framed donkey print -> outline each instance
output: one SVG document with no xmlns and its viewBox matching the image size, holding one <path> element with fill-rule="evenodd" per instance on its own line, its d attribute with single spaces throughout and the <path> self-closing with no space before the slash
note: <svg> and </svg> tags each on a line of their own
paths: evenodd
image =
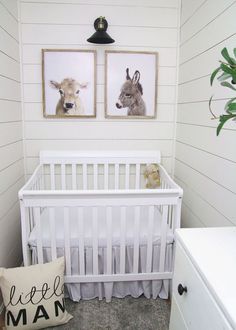
<svg viewBox="0 0 236 330">
<path fill-rule="evenodd" d="M 155 52 L 137 52 L 115 51 L 105 51 L 105 116 L 108 118 L 127 118 L 131 119 L 136 118 L 156 118 L 157 94 L 157 66 L 158 54 Z"/>
<path fill-rule="evenodd" d="M 96 51 L 84 50 L 43 49 L 42 53 L 43 104 L 44 112 L 43 110 L 44 117 L 51 118 L 96 117 Z"/>
</svg>

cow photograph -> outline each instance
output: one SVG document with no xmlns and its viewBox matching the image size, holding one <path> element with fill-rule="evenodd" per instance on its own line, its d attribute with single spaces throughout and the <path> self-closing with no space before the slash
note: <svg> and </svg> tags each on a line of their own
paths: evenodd
<svg viewBox="0 0 236 330">
<path fill-rule="evenodd" d="M 43 90 L 43 103 L 44 109 L 43 113 L 46 118 L 54 118 L 92 117 L 96 117 L 96 74 L 95 70 L 96 64 L 96 51 L 80 50 L 62 50 L 42 49 L 42 56 Z"/>
<path fill-rule="evenodd" d="M 131 119 L 156 118 L 157 96 L 157 52 L 107 51 L 105 53 L 106 70 L 105 75 L 105 116 L 108 118 L 124 118 Z"/>
</svg>

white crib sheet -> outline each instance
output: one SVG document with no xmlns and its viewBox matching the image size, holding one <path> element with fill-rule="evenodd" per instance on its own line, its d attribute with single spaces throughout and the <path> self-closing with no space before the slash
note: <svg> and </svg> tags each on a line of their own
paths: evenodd
<svg viewBox="0 0 236 330">
<path fill-rule="evenodd" d="M 49 209 L 45 208 L 41 214 L 41 238 L 43 247 L 51 247 L 51 233 L 50 226 Z M 71 247 L 79 247 L 79 221 L 76 207 L 75 209 L 70 208 L 69 218 L 70 216 L 70 243 Z M 64 247 L 64 233 L 63 208 L 57 208 L 55 211 L 55 230 L 56 247 Z M 92 247 L 92 237 L 93 233 L 92 224 L 93 222 L 92 217 L 91 208 L 87 208 L 84 213 L 83 229 L 84 235 L 83 235 L 85 247 Z M 106 226 L 106 218 L 104 212 L 105 210 L 101 208 L 98 212 L 98 247 L 106 247 L 107 243 Z M 118 208 L 113 208 L 112 235 L 112 247 L 120 245 L 120 212 Z M 140 245 L 146 245 L 148 236 L 148 212 L 147 208 L 141 208 L 140 225 L 140 235 L 139 239 Z M 133 235 L 134 227 L 134 210 L 130 208 L 127 210 L 126 233 L 126 237 L 125 241 L 127 246 L 132 246 L 134 237 Z M 161 216 L 157 207 L 155 207 L 154 215 L 153 244 L 156 245 L 160 244 L 161 232 Z M 31 232 L 28 242 L 32 246 L 37 246 L 37 230 L 36 225 Z M 173 233 L 168 226 L 167 235 L 167 244 L 172 244 L 174 237 Z"/>
</svg>

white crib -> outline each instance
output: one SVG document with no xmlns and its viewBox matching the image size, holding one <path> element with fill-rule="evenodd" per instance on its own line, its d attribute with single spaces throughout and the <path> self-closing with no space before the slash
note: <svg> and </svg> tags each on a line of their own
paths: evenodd
<svg viewBox="0 0 236 330">
<path fill-rule="evenodd" d="M 182 190 L 170 177 L 160 164 L 161 187 L 156 189 L 146 189 L 143 173 L 147 163 L 160 163 L 160 151 L 119 151 L 115 152 L 107 151 L 41 151 L 40 156 L 40 164 L 26 184 L 19 192 L 21 212 L 22 241 L 24 265 L 48 262 L 64 254 L 66 262 L 65 279 L 69 296 L 74 300 L 105 297 L 108 302 L 112 296 L 123 297 L 128 294 L 137 297 L 142 294 L 148 297 L 158 297 L 167 298 L 169 281 L 172 277 L 172 255 L 175 229 L 180 227 L 180 218 L 182 195 Z"/>
</svg>

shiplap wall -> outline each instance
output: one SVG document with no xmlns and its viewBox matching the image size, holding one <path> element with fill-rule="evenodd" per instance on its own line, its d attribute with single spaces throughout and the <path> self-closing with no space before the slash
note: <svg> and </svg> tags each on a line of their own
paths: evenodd
<svg viewBox="0 0 236 330">
<path fill-rule="evenodd" d="M 173 169 L 173 158 L 175 118 L 176 75 L 178 24 L 179 11 L 178 0 L 129 0 L 92 0 L 88 1 L 76 0 L 21 0 L 22 57 L 24 94 L 24 126 L 25 136 L 26 170 L 29 176 L 38 162 L 38 157 L 40 149 L 135 149 L 160 149 L 163 157 L 163 163 L 170 173 Z M 97 117 L 93 119 L 43 119 L 42 101 L 41 48 L 72 49 L 97 49 Z M 155 51 L 159 52 L 158 103 L 157 116 L 156 120 L 117 120 L 104 118 L 104 49 L 112 50 Z M 105 16 L 109 24 L 108 33 L 116 40 L 115 44 L 106 46 L 89 44 L 86 40 L 94 31 L 93 24 L 95 19 L 101 15 Z"/>
<path fill-rule="evenodd" d="M 179 96 L 177 122 L 176 145 L 175 178 L 184 190 L 182 225 L 187 227 L 218 226 L 236 225 L 236 123 L 228 123 L 217 138 L 216 129 L 218 122 L 213 120 L 208 108 L 208 100 L 213 93 L 214 99 L 212 107 L 216 115 L 223 113 L 224 105 L 229 97 L 235 95 L 231 90 L 221 87 L 215 82 L 213 87 L 210 87 L 209 79 L 211 73 L 219 64 L 218 60 L 222 59 L 220 52 L 226 46 L 231 53 L 236 44 L 236 26 L 235 21 L 236 1 L 230 0 L 198 0 L 182 0 L 180 39 Z"/>
<path fill-rule="evenodd" d="M 20 235 L 20 221 L 18 197 L 18 192 L 24 181 L 24 170 L 22 140 L 22 130 L 20 73 L 19 40 L 18 25 L 17 0 L 0 0 L 0 267 L 7 267 L 19 265 L 21 261 Z"/>
</svg>

